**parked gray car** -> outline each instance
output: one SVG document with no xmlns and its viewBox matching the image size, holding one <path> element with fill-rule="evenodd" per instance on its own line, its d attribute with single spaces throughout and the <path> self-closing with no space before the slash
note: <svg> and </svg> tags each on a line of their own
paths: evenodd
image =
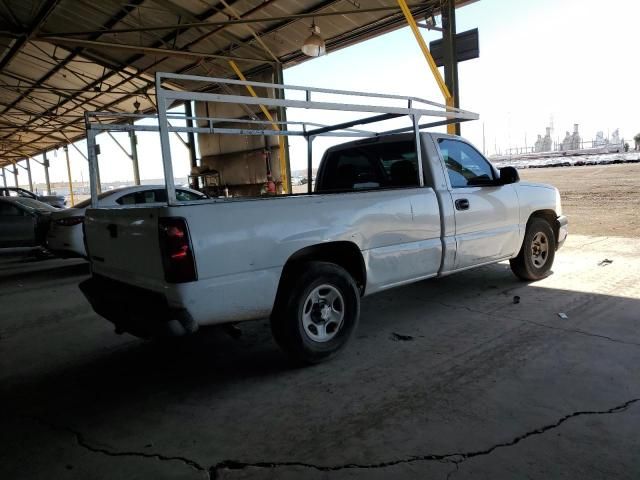
<svg viewBox="0 0 640 480">
<path fill-rule="evenodd" d="M 25 189 L 17 187 L 0 187 L 0 197 L 15 197 L 30 198 L 50 205 L 57 208 L 65 208 L 66 202 L 63 196 L 55 195 L 39 195 Z"/>
<path fill-rule="evenodd" d="M 58 210 L 48 204 L 26 197 L 0 197 L 0 248 L 19 247 L 35 247 L 43 245 L 51 219 L 51 213 Z"/>
</svg>

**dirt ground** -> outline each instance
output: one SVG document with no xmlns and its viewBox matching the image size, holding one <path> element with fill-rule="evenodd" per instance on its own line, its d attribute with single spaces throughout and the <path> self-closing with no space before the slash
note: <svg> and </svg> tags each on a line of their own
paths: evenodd
<svg viewBox="0 0 640 480">
<path fill-rule="evenodd" d="M 640 221 L 638 215 L 640 204 L 640 164 L 616 164 L 612 165 L 533 169 L 519 170 L 522 180 L 553 184 L 561 191 L 564 213 L 569 217 L 570 234 L 598 235 L 596 236 L 640 237 Z"/>
</svg>

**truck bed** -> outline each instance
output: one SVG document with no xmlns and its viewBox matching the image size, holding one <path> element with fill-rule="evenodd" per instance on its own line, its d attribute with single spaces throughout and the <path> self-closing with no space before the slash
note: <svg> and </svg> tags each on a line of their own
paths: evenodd
<svg viewBox="0 0 640 480">
<path fill-rule="evenodd" d="M 360 250 L 367 269 L 366 295 L 410 280 L 437 275 L 441 263 L 442 247 L 439 210 L 436 195 L 432 189 L 410 188 L 395 190 L 249 199 L 215 200 L 188 205 L 88 210 L 85 222 L 86 239 L 95 274 L 165 294 L 170 304 L 177 307 L 186 303 L 198 324 L 241 320 L 268 315 L 271 310 L 283 267 L 291 256 L 308 246 L 333 242 L 351 242 Z M 158 235 L 158 218 L 177 217 L 185 219 L 189 229 L 197 271 L 197 282 L 169 284 L 164 279 Z"/>
</svg>

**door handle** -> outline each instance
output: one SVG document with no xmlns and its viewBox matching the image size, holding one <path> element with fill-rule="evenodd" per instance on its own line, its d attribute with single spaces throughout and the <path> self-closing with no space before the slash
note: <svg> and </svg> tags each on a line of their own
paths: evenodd
<svg viewBox="0 0 640 480">
<path fill-rule="evenodd" d="M 110 224 L 106 227 L 110 234 L 110 237 L 113 238 L 117 238 L 118 236 L 118 229 L 116 224 Z"/>
<path fill-rule="evenodd" d="M 455 202 L 455 208 L 458 210 L 468 210 L 470 206 L 469 200 L 467 199 L 457 199 Z"/>
</svg>

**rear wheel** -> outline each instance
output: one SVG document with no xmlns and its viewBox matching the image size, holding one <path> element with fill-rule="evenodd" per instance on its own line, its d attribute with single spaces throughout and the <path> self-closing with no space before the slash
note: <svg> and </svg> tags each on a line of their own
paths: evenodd
<svg viewBox="0 0 640 480">
<path fill-rule="evenodd" d="M 324 262 L 310 262 L 303 265 L 296 274 L 290 276 L 282 287 L 277 303 L 271 317 L 271 327 L 275 340 L 286 353 L 296 360 L 305 363 L 319 363 L 335 355 L 348 341 L 355 329 L 359 319 L 360 297 L 358 289 L 354 281 L 347 271 L 335 264 Z"/>
<path fill-rule="evenodd" d="M 556 241 L 554 231 L 545 219 L 533 217 L 528 224 L 522 247 L 517 257 L 510 260 L 511 268 L 515 275 L 521 279 L 527 281 L 532 281 L 539 280 L 548 276 L 554 261 L 556 246 Z"/>
</svg>

